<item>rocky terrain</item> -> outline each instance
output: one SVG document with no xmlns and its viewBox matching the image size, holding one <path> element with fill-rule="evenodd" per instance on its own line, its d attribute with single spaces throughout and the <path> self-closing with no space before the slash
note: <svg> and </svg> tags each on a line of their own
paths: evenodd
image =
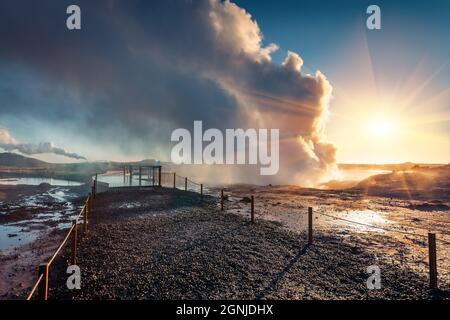
<svg viewBox="0 0 450 320">
<path fill-rule="evenodd" d="M 369 250 L 366 238 L 357 232 L 350 233 L 348 237 L 342 237 L 333 232 L 318 229 L 315 235 L 315 244 L 307 246 L 305 232 L 284 227 L 282 221 L 261 219 L 261 212 L 255 224 L 250 223 L 247 213 L 220 210 L 214 197 L 206 197 L 202 203 L 198 194 L 178 190 L 151 188 L 122 188 L 99 195 L 91 217 L 88 237 L 82 240 L 78 253 L 78 264 L 81 268 L 82 290 L 67 290 L 65 284 L 66 278 L 67 254 L 60 259 L 52 272 L 50 298 L 55 299 L 270 299 L 411 299 L 449 298 L 448 284 L 444 283 L 441 291 L 429 292 L 427 275 L 398 261 L 393 260 Z M 373 264 L 379 266 L 382 272 L 382 290 L 368 290 L 366 283 L 368 276 L 366 269 Z M 394 240 L 384 244 L 390 248 Z M 233 204 L 231 196 L 226 206 Z M 399 242 L 394 244 L 401 248 L 404 244 Z M 249 204 L 240 200 L 243 206 Z"/>
</svg>

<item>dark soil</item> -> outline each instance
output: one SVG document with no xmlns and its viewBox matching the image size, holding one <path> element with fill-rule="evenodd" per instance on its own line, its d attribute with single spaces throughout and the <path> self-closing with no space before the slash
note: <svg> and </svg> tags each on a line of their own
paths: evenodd
<svg viewBox="0 0 450 320">
<path fill-rule="evenodd" d="M 50 283 L 50 299 L 322 299 L 417 299 L 450 298 L 449 292 L 429 292 L 428 279 L 404 266 L 381 261 L 359 244 L 357 237 L 353 244 L 343 243 L 337 235 L 316 233 L 313 245 L 307 246 L 305 234 L 290 232 L 276 223 L 258 219 L 254 225 L 244 216 L 221 212 L 216 199 L 205 195 L 203 203 L 198 194 L 171 189 L 170 188 L 121 188 L 98 195 L 94 203 L 94 209 L 90 216 L 88 237 L 81 239 L 78 250 L 78 264 L 81 269 L 81 290 L 68 290 L 65 286 L 68 249 L 52 267 Z M 366 281 L 369 276 L 366 272 L 367 266 L 378 265 L 381 270 L 381 290 L 367 290 Z"/>
</svg>

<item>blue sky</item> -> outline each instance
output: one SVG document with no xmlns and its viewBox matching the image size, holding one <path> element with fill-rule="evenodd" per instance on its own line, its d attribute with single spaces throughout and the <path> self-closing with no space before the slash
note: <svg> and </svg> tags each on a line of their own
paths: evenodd
<svg viewBox="0 0 450 320">
<path fill-rule="evenodd" d="M 363 82 L 367 80 L 368 64 L 374 79 L 373 88 L 362 87 L 360 91 L 374 91 L 380 96 L 394 95 L 393 88 L 400 88 L 398 95 L 407 95 L 409 91 L 418 89 L 427 79 L 431 78 L 415 97 L 400 117 L 419 117 L 423 113 L 435 113 L 442 121 L 433 121 L 430 125 L 410 126 L 410 130 L 421 131 L 434 136 L 440 135 L 440 142 L 422 141 L 423 145 L 417 147 L 411 139 L 402 143 L 421 151 L 420 155 L 412 151 L 404 152 L 399 158 L 374 156 L 383 153 L 392 152 L 392 146 L 386 149 L 382 146 L 372 148 L 374 155 L 370 157 L 376 162 L 400 162 L 410 158 L 418 161 L 431 162 L 435 161 L 446 162 L 450 161 L 448 152 L 437 152 L 439 148 L 449 149 L 445 145 L 450 133 L 450 123 L 447 118 L 450 113 L 450 96 L 446 95 L 430 108 L 419 107 L 425 101 L 441 94 L 450 88 L 450 40 L 450 1 L 439 0 L 429 1 L 370 1 L 360 0 L 338 1 L 283 1 L 279 2 L 267 0 L 255 1 L 239 0 L 235 2 L 247 10 L 258 23 L 264 35 L 265 43 L 275 42 L 280 46 L 280 50 L 272 55 L 275 63 L 282 63 L 287 50 L 298 52 L 305 62 L 303 70 L 313 73 L 318 69 L 324 73 L 333 85 L 335 98 L 330 107 L 331 112 L 353 114 L 354 109 L 346 105 L 339 97 L 339 91 L 344 88 L 346 92 L 351 92 L 358 81 L 349 81 L 352 77 Z M 332 117 L 327 128 L 329 138 L 339 146 L 338 159 L 345 162 L 359 162 L 370 161 L 356 155 L 365 143 L 356 144 L 353 150 L 343 140 L 349 133 L 342 128 L 351 123 L 342 123 Z M 366 8 L 372 4 L 378 5 L 381 10 L 382 30 L 367 30 L 366 25 Z M 361 100 L 359 109 L 364 109 L 365 101 Z M 396 113 L 394 105 L 388 113 Z"/>
</svg>

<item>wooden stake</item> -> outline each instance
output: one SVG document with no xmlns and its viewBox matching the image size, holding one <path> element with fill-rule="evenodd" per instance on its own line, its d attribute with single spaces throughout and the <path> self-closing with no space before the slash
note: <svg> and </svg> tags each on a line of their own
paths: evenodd
<svg viewBox="0 0 450 320">
<path fill-rule="evenodd" d="M 313 214 L 312 207 L 309 207 L 308 210 L 308 244 L 311 245 L 313 244 Z"/>
<path fill-rule="evenodd" d="M 437 267 L 436 243 L 436 237 L 434 233 L 428 233 L 429 258 L 429 265 L 430 285 L 430 289 L 434 289 L 433 290 L 438 288 Z"/>
<path fill-rule="evenodd" d="M 201 200 L 203 200 L 203 184 L 201 184 L 200 187 Z"/>
<path fill-rule="evenodd" d="M 157 169 L 159 170 L 158 173 L 158 184 L 160 188 L 162 185 L 161 177 L 162 173 L 162 168 L 161 166 Z"/>
<path fill-rule="evenodd" d="M 254 197 L 252 194 L 251 199 L 251 222 L 254 223 Z"/>
<path fill-rule="evenodd" d="M 139 166 L 139 186 L 141 186 L 142 182 L 142 168 L 143 167 Z"/>
<path fill-rule="evenodd" d="M 49 269 L 48 268 L 48 264 L 41 264 L 39 267 L 38 273 L 38 277 L 43 276 L 39 286 L 38 293 L 39 299 L 43 300 L 47 300 L 48 298 L 48 273 Z"/>
<path fill-rule="evenodd" d="M 223 211 L 224 207 L 224 191 L 222 188 L 221 193 L 221 211 Z"/>
<path fill-rule="evenodd" d="M 88 229 L 87 228 L 88 211 L 87 206 L 85 206 L 83 214 L 83 218 L 84 222 L 83 227 L 83 233 L 86 234 L 87 234 Z"/>
<path fill-rule="evenodd" d="M 77 245 L 77 225 L 76 220 L 73 220 L 72 223 L 73 228 L 72 235 L 72 243 L 71 250 L 72 248 L 71 257 L 71 265 L 76 265 L 76 261 Z"/>
<path fill-rule="evenodd" d="M 173 176 L 173 187 L 175 190 L 176 186 L 176 174 L 174 171 Z"/>
<path fill-rule="evenodd" d="M 187 177 L 185 177 L 185 191 L 187 191 Z"/>
<path fill-rule="evenodd" d="M 152 186 L 156 185 L 155 184 L 155 169 L 156 168 L 152 167 Z"/>
</svg>

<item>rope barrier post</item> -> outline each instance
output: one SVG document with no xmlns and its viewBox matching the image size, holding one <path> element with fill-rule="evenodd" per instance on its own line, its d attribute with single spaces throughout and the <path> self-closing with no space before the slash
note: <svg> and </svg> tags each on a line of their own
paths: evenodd
<svg viewBox="0 0 450 320">
<path fill-rule="evenodd" d="M 139 186 L 141 186 L 142 182 L 142 168 L 143 167 L 139 166 Z"/>
<path fill-rule="evenodd" d="M 428 237 L 429 257 L 429 265 L 430 285 L 430 289 L 434 290 L 438 288 L 437 267 L 436 245 L 436 237 L 434 233 L 428 233 Z"/>
<path fill-rule="evenodd" d="M 90 192 L 87 199 L 88 203 L 88 209 L 89 211 L 92 210 L 92 195 Z"/>
<path fill-rule="evenodd" d="M 223 211 L 224 207 L 224 191 L 225 190 L 221 189 L 221 211 Z"/>
<path fill-rule="evenodd" d="M 162 180 L 161 182 L 162 172 L 162 168 L 163 167 L 159 166 L 158 171 L 158 178 L 159 184 L 158 184 L 160 188 L 162 185 Z"/>
<path fill-rule="evenodd" d="M 187 191 L 187 177 L 185 177 L 185 191 Z"/>
<path fill-rule="evenodd" d="M 312 207 L 308 207 L 308 244 L 311 245 L 313 244 L 313 212 Z"/>
<path fill-rule="evenodd" d="M 155 186 L 155 168 L 156 167 L 152 166 L 152 186 Z"/>
<path fill-rule="evenodd" d="M 251 199 L 251 222 L 254 223 L 254 197 L 252 194 Z"/>
<path fill-rule="evenodd" d="M 73 229 L 72 234 L 71 259 L 71 265 L 76 265 L 76 261 L 77 245 L 77 223 L 75 219 L 74 221 L 73 219 L 72 224 Z"/>
<path fill-rule="evenodd" d="M 96 197 L 97 191 L 97 187 L 98 175 L 96 172 L 95 176 L 94 187 L 94 198 Z"/>
<path fill-rule="evenodd" d="M 173 176 L 173 187 L 175 190 L 176 186 L 176 174 L 174 171 Z"/>
<path fill-rule="evenodd" d="M 86 235 L 88 230 L 87 228 L 87 224 L 88 212 L 87 208 L 85 205 L 83 212 L 83 234 Z"/>
<path fill-rule="evenodd" d="M 39 299 L 43 300 L 47 300 L 48 298 L 48 274 L 49 268 L 48 264 L 40 264 L 38 272 L 38 276 L 39 278 L 42 274 L 43 276 L 43 277 L 39 286 L 38 293 Z"/>
<path fill-rule="evenodd" d="M 201 201 L 203 201 L 203 184 L 201 184 L 200 187 Z"/>
</svg>

